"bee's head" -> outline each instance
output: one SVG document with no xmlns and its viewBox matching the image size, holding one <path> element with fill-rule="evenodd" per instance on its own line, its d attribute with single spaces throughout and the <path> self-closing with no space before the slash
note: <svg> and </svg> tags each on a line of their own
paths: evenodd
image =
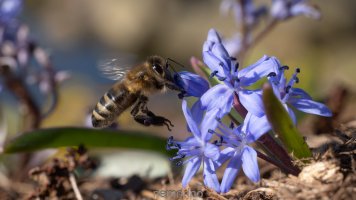
<svg viewBox="0 0 356 200">
<path fill-rule="evenodd" d="M 169 82 L 173 82 L 173 78 L 169 70 L 168 71 L 168 66 L 166 62 L 162 57 L 157 56 L 153 56 L 148 59 L 148 60 L 150 64 L 150 68 L 149 70 L 153 73 L 155 77 L 158 81 Z"/>
</svg>

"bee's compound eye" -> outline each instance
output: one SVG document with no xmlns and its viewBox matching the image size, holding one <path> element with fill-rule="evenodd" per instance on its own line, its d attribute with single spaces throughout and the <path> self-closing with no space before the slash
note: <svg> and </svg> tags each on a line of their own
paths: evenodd
<svg viewBox="0 0 356 200">
<path fill-rule="evenodd" d="M 158 74 L 162 74 L 163 73 L 163 69 L 161 65 L 157 64 L 153 64 L 153 68 Z"/>
</svg>

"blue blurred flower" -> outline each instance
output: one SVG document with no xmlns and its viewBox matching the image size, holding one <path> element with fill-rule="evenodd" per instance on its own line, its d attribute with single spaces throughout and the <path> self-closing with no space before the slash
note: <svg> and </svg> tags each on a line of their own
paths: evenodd
<svg viewBox="0 0 356 200">
<path fill-rule="evenodd" d="M 320 19 L 321 15 L 318 9 L 314 6 L 310 4 L 308 0 L 273 0 L 272 2 L 271 11 L 270 11 L 272 16 L 277 19 L 281 20 L 285 20 L 291 17 L 302 15 L 316 19 Z"/>
<path fill-rule="evenodd" d="M 251 147 L 249 145 L 257 140 L 264 132 L 261 135 L 261 131 L 257 134 L 251 131 L 250 128 L 256 126 L 255 124 L 250 122 L 248 117 L 244 120 L 244 124 L 239 126 L 235 128 L 227 126 L 220 122 L 218 128 L 218 132 L 213 131 L 221 138 L 219 143 L 226 148 L 221 151 L 220 156 L 217 162 L 216 166 L 219 167 L 228 160 L 230 160 L 225 170 L 223 178 L 221 184 L 221 192 L 225 193 L 229 191 L 241 167 L 241 165 L 245 175 L 252 181 L 257 183 L 260 179 L 260 175 L 257 160 L 257 154 L 255 150 Z"/>
<path fill-rule="evenodd" d="M 181 88 L 185 90 L 182 97 L 194 96 L 195 97 L 201 97 L 209 88 L 209 84 L 205 79 L 198 75 L 190 72 L 184 71 L 182 71 L 175 74 L 174 75 L 174 80 L 177 85 Z"/>
<path fill-rule="evenodd" d="M 275 58 L 273 57 L 264 56 L 255 63 L 241 70 L 238 70 L 238 64 L 235 59 L 230 57 L 222 43 L 219 35 L 214 29 L 210 29 L 207 40 L 204 44 L 203 51 L 203 59 L 206 65 L 210 68 L 212 72 L 211 76 L 216 76 L 222 83 L 210 88 L 200 99 L 203 108 L 208 111 L 219 108 L 220 112 L 218 116 L 220 118 L 231 110 L 234 97 L 235 92 L 236 93 L 242 105 L 250 112 L 257 116 L 261 116 L 264 114 L 261 96 L 261 90 L 249 90 L 245 88 L 250 86 L 265 76 L 279 69 Z"/>
<path fill-rule="evenodd" d="M 208 130 L 215 128 L 216 120 L 207 116 L 204 118 L 203 122 L 200 127 L 200 129 L 198 125 L 192 115 L 186 101 L 183 99 L 182 106 L 183 112 L 190 130 L 193 136 L 192 136 L 181 142 L 173 140 L 173 136 L 168 139 L 167 148 L 169 150 L 174 149 L 178 149 L 177 155 L 170 160 L 173 160 L 187 158 L 185 161 L 179 161 L 177 165 L 187 164 L 183 178 L 182 182 L 182 186 L 186 187 L 189 182 L 199 169 L 203 162 L 203 170 L 204 182 L 206 186 L 213 189 L 218 192 L 220 191 L 220 187 L 218 179 L 215 172 L 215 166 L 214 162 L 219 158 L 219 149 L 216 145 L 209 143 L 210 138 L 210 134 Z"/>
<path fill-rule="evenodd" d="M 312 100 L 311 96 L 306 92 L 302 89 L 298 88 L 293 88 L 294 84 L 300 82 L 297 76 L 300 72 L 300 68 L 297 68 L 291 79 L 287 83 L 287 80 L 284 75 L 284 71 L 288 69 L 287 65 L 279 68 L 279 72 L 276 74 L 273 73 L 268 76 L 268 79 L 272 87 L 277 98 L 281 100 L 282 104 L 284 105 L 295 124 L 296 123 L 296 119 L 295 115 L 293 111 L 289 106 L 290 105 L 299 110 L 308 113 L 328 117 L 332 116 L 331 111 L 323 104 Z"/>
<path fill-rule="evenodd" d="M 23 4 L 23 0 L 0 0 L 0 20 L 2 23 L 6 23 L 10 22 L 17 17 L 20 13 L 22 9 Z"/>
<path fill-rule="evenodd" d="M 243 24 L 244 23 L 248 26 L 253 26 L 258 23 L 259 19 L 264 15 L 267 14 L 267 7 L 263 5 L 261 6 L 256 6 L 253 1 L 254 0 L 244 0 L 240 1 L 234 0 L 223 0 L 220 7 L 221 11 L 223 14 L 227 14 L 230 10 L 233 12 L 235 19 L 237 23 L 242 23 L 242 20 L 244 20 Z"/>
<path fill-rule="evenodd" d="M 229 55 L 239 55 L 242 49 L 242 38 L 241 34 L 238 33 L 234 35 L 230 38 L 227 38 L 222 41 L 223 44 L 227 51 Z M 248 42 L 250 42 L 249 38 L 248 37 Z"/>
</svg>

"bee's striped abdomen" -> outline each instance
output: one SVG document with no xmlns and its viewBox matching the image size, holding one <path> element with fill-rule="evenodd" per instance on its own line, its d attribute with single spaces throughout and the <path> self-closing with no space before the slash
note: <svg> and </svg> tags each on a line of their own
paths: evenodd
<svg viewBox="0 0 356 200">
<path fill-rule="evenodd" d="M 130 94 L 128 90 L 122 85 L 118 85 L 120 86 L 117 88 L 111 88 L 108 92 L 103 95 L 93 111 L 92 116 L 92 121 L 93 127 L 106 127 L 112 124 L 116 117 L 129 107 L 137 100 L 137 96 L 133 94 Z"/>
</svg>

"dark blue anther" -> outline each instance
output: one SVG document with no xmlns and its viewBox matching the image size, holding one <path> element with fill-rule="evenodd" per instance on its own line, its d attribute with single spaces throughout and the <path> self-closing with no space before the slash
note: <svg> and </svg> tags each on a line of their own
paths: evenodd
<svg viewBox="0 0 356 200">
<path fill-rule="evenodd" d="M 236 61 L 237 60 L 236 57 L 231 57 L 229 58 L 233 61 Z"/>
<path fill-rule="evenodd" d="M 289 66 L 286 65 L 281 67 L 280 66 L 279 70 L 289 70 Z"/>
<path fill-rule="evenodd" d="M 267 76 L 268 77 L 274 77 L 278 75 L 274 72 L 270 72 Z"/>
<path fill-rule="evenodd" d="M 300 73 L 300 68 L 296 68 L 296 73 Z"/>
<path fill-rule="evenodd" d="M 299 83 L 299 78 L 297 77 L 295 77 L 295 82 L 298 83 Z"/>
<path fill-rule="evenodd" d="M 291 86 L 287 86 L 285 89 L 285 92 L 288 93 L 289 93 L 289 92 L 291 88 Z"/>
<path fill-rule="evenodd" d="M 214 130 L 210 129 L 208 129 L 208 133 L 213 134 L 214 132 Z"/>
<path fill-rule="evenodd" d="M 211 78 L 215 76 L 218 72 L 217 70 L 215 71 L 214 71 L 210 74 L 209 78 Z"/>
<path fill-rule="evenodd" d="M 215 117 L 216 120 L 221 123 L 221 118 L 217 117 Z"/>
<path fill-rule="evenodd" d="M 237 61 L 235 65 L 234 72 L 236 72 L 237 71 L 239 67 L 239 63 Z"/>
<path fill-rule="evenodd" d="M 229 128 L 232 129 L 236 126 L 235 125 L 231 120 Z"/>
</svg>

